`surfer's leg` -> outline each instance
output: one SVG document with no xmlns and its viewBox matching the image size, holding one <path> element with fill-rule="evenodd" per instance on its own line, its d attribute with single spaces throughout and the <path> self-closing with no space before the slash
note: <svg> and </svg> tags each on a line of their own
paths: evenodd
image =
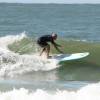
<svg viewBox="0 0 100 100">
<path fill-rule="evenodd" d="M 40 55 L 41 57 L 42 53 L 47 49 L 45 47 L 44 47 L 41 52 Z"/>
<path fill-rule="evenodd" d="M 42 49 L 40 53 L 40 57 L 43 53 L 44 52 L 46 52 L 46 46 L 49 45 L 45 42 L 43 42 L 39 41 L 38 44 Z"/>
<path fill-rule="evenodd" d="M 46 53 L 48 59 L 49 57 L 50 47 L 49 43 L 46 47 Z"/>
</svg>

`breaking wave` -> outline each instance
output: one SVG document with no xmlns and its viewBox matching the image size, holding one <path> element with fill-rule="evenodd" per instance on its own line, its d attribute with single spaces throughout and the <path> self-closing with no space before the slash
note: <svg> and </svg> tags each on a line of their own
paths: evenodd
<svg viewBox="0 0 100 100">
<path fill-rule="evenodd" d="M 95 83 L 97 84 L 90 84 L 84 87 L 83 87 L 80 89 L 76 91 L 72 91 L 64 90 L 60 91 L 62 90 L 58 90 L 54 93 L 51 93 L 41 89 L 37 89 L 36 91 L 29 90 L 24 88 L 16 89 L 11 90 L 13 91 L 1 92 L 0 93 L 0 99 L 3 100 L 9 100 L 7 99 L 12 100 L 19 100 L 17 99 L 22 100 L 100 100 L 100 83 Z"/>
<path fill-rule="evenodd" d="M 37 55 L 34 51 L 32 54 L 25 54 L 21 55 L 18 53 L 12 52 L 14 51 L 9 50 L 8 45 L 13 44 L 11 43 L 17 42 L 25 38 L 28 38 L 25 33 L 22 33 L 22 34 L 14 36 L 15 35 L 11 35 L 3 37 L 0 38 L 0 76 L 4 77 L 11 76 L 9 77 L 14 77 L 16 75 L 23 74 L 29 72 L 42 70 L 40 71 L 46 71 L 54 69 L 60 66 L 56 64 L 58 63 L 58 62 L 54 60 L 47 60 L 44 58 L 42 57 L 41 59 L 38 55 L 38 52 Z M 36 49 L 35 46 L 34 49 Z"/>
<path fill-rule="evenodd" d="M 58 61 L 53 59 L 51 61 L 50 59 L 48 60 L 43 57 L 38 56 L 39 54 L 37 50 L 38 50 L 38 47 L 34 44 L 36 44 L 35 39 L 32 39 L 25 34 L 25 32 L 24 32 L 18 35 L 9 35 L 4 37 L 0 37 L 0 77 L 15 77 L 19 75 L 30 74 L 30 75 L 36 73 L 38 70 L 38 73 L 36 74 L 39 78 L 38 74 L 40 71 L 44 73 L 44 71 L 46 72 L 50 71 L 52 75 L 52 73 L 51 71 L 53 70 L 57 72 L 58 77 L 61 77 L 61 79 L 72 80 L 100 80 L 99 75 L 100 77 L 100 63 L 99 59 L 100 59 L 99 55 L 100 47 L 100 43 L 93 43 L 78 41 L 63 41 L 65 40 L 59 41 L 59 40 L 57 41 L 65 47 L 63 48 L 66 53 L 86 52 L 90 52 L 90 55 L 87 57 L 83 59 L 72 61 L 70 61 L 58 64 Z M 84 76 L 84 72 L 85 70 L 85 74 Z M 52 51 L 54 54 L 55 50 L 54 52 Z M 63 67 L 60 67 L 61 66 Z M 57 69 L 58 68 L 60 69 Z M 54 70 L 55 69 L 57 70 Z"/>
</svg>

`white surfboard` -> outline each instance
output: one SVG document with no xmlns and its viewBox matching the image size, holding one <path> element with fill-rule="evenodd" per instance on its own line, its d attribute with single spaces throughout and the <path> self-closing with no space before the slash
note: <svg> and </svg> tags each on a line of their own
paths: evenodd
<svg viewBox="0 0 100 100">
<path fill-rule="evenodd" d="M 74 60 L 83 58 L 89 55 L 89 52 L 85 52 L 83 53 L 79 53 L 67 54 L 60 54 L 54 55 L 49 59 L 54 59 L 59 61 L 59 62 L 63 61 Z"/>
</svg>

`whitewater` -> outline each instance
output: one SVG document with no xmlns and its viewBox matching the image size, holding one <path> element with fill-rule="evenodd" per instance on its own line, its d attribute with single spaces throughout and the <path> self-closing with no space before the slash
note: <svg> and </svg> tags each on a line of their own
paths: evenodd
<svg viewBox="0 0 100 100">
<path fill-rule="evenodd" d="M 69 91 L 65 90 L 61 91 L 62 90 L 57 90 L 56 92 L 50 93 L 46 91 L 41 89 L 37 89 L 36 91 L 28 90 L 24 88 L 16 89 L 12 89 L 14 90 L 4 92 L 0 92 L 0 99 L 3 100 L 19 100 L 17 99 L 22 100 L 35 100 L 33 99 L 38 100 L 42 100 L 40 99 L 45 100 L 100 100 L 100 83 L 95 83 L 97 84 L 91 84 L 81 88 L 82 89 L 80 89 L 76 91 Z"/>
<path fill-rule="evenodd" d="M 12 77 L 18 74 L 22 74 L 33 71 L 37 71 L 41 70 L 42 71 L 46 71 L 54 69 L 58 67 L 59 67 L 58 62 L 55 60 L 48 60 L 44 57 L 39 57 L 39 53 L 35 53 L 35 52 L 32 54 L 27 54 L 21 55 L 17 53 L 13 53 L 15 52 L 9 50 L 7 46 L 10 44 L 11 44 L 15 42 L 19 41 L 24 38 L 28 38 L 25 33 L 21 33 L 23 34 L 12 36 L 14 35 L 11 35 L 3 37 L 0 38 L 0 65 L 1 67 L 0 72 L 0 76 L 8 76 Z M 33 48 L 36 49 L 38 48 Z"/>
</svg>

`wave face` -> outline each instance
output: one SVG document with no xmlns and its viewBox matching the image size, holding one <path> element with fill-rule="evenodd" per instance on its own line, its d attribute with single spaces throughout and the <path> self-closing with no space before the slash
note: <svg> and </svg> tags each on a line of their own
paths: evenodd
<svg viewBox="0 0 100 100">
<path fill-rule="evenodd" d="M 21 75 L 25 75 L 29 74 L 29 75 L 34 77 L 34 79 L 41 79 L 43 80 L 45 76 L 46 78 L 46 80 L 52 79 L 61 80 L 90 80 L 95 81 L 100 80 L 99 78 L 100 74 L 99 53 L 100 50 L 99 43 L 93 43 L 85 41 L 74 41 L 58 40 L 58 43 L 63 45 L 64 46 L 63 49 L 65 53 L 69 53 L 84 52 L 90 52 L 90 55 L 87 57 L 79 60 L 75 60 L 64 62 L 58 64 L 58 61 L 51 59 L 53 60 L 48 60 L 43 56 L 44 57 L 39 57 L 39 49 L 37 45 L 36 44 L 35 39 L 30 39 L 24 32 L 19 35 L 10 35 L 3 37 L 0 38 L 0 76 L 3 77 L 15 77 Z M 53 48 L 52 49 L 52 53 L 57 53 Z M 41 78 L 40 76 L 41 74 Z M 51 77 L 52 76 L 54 77 Z"/>
<path fill-rule="evenodd" d="M 22 100 L 32 100 L 36 99 L 37 100 L 42 100 L 40 99 L 45 100 L 85 100 L 83 99 L 88 100 L 100 100 L 100 83 L 95 83 L 97 84 L 91 84 L 84 87 L 76 91 L 72 91 L 62 90 L 63 91 L 59 90 L 54 93 L 50 93 L 46 91 L 41 89 L 37 89 L 36 91 L 31 91 L 27 89 L 23 88 L 18 89 L 14 89 L 11 91 L 4 92 L 0 92 L 0 96 L 1 100 L 9 100 L 7 99 L 12 100 L 19 100 L 17 99 Z"/>
</svg>

